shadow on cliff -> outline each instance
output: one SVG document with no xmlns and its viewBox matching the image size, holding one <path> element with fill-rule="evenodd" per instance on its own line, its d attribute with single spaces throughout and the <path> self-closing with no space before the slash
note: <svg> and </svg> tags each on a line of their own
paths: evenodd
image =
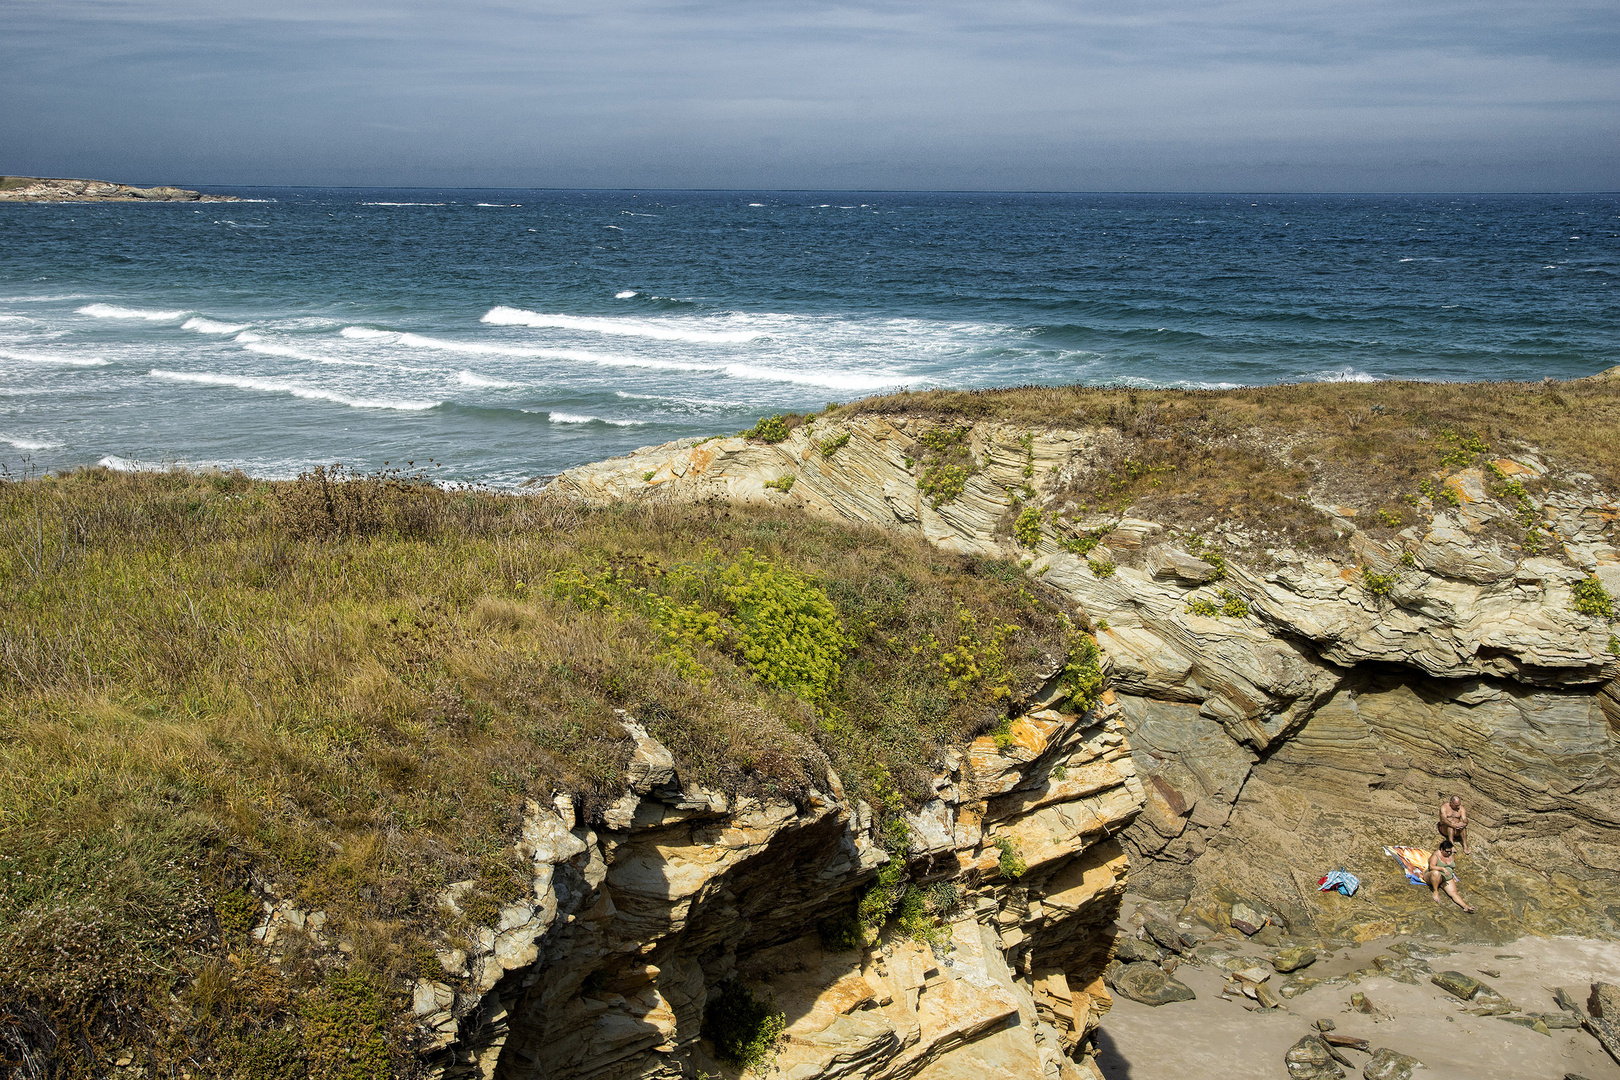
<svg viewBox="0 0 1620 1080">
<path fill-rule="evenodd" d="M 1105 1080 L 1130 1080 L 1132 1074 L 1129 1060 L 1104 1026 L 1095 1033 L 1094 1040 L 1098 1051 L 1095 1060 Z"/>
</svg>

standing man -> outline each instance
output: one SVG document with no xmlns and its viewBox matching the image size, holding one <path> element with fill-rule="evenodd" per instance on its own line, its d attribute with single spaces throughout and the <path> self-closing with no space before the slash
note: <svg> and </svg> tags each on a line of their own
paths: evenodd
<svg viewBox="0 0 1620 1080">
<path fill-rule="evenodd" d="M 1467 814 L 1460 796 L 1455 794 L 1440 805 L 1438 829 L 1443 838 L 1459 846 L 1463 854 L 1470 854 L 1466 845 Z"/>
</svg>

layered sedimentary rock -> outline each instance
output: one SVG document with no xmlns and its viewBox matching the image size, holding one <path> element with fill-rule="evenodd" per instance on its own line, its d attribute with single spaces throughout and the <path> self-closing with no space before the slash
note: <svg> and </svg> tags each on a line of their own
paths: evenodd
<svg viewBox="0 0 1620 1080">
<path fill-rule="evenodd" d="M 651 498 L 787 503 L 824 517 L 865 522 L 964 553 L 1025 560 L 1028 572 L 1065 592 L 1092 619 L 1148 801 L 1125 841 L 1136 856 L 1132 885 L 1207 912 L 1247 895 L 1318 932 L 1369 936 L 1454 918 L 1391 871 L 1384 844 L 1434 845 L 1436 807 L 1445 794 L 1463 795 L 1486 855 L 1467 864 L 1466 889 L 1482 913 L 1466 932 L 1501 938 L 1525 931 L 1620 934 L 1620 909 L 1609 901 L 1620 884 L 1620 796 L 1617 792 L 1620 658 L 1608 619 L 1576 610 L 1574 590 L 1589 579 L 1620 596 L 1620 556 L 1614 545 L 1620 505 L 1589 476 L 1553 468 L 1532 449 L 1435 478 L 1444 497 L 1422 500 L 1422 525 L 1375 537 L 1325 490 L 1312 501 L 1343 542 L 1334 557 L 1292 549 L 1277 536 L 1212 521 L 1201 538 L 1148 519 L 1087 517 L 1063 492 L 1094 467 L 1112 433 L 1100 430 L 1036 430 L 982 421 L 963 430 L 931 419 L 861 416 L 795 430 L 781 443 L 739 438 L 673 443 L 564 473 L 554 487 L 586 499 Z M 942 437 L 955 440 L 972 462 L 957 491 L 940 492 L 921 463 Z M 1338 867 L 1359 873 L 1368 886 L 1354 905 L 1314 892 L 1316 878 Z M 1546 543 L 1540 555 L 1514 548 L 1491 524 L 1529 512 Z M 1544 496 L 1497 500 L 1495 477 L 1538 478 Z M 1081 554 L 1043 519 L 1068 511 L 1068 538 L 1090 534 L 1097 545 Z"/>
<path fill-rule="evenodd" d="M 19 177 L 0 177 L 0 201 L 37 202 L 95 202 L 118 201 L 222 202 L 239 201 L 235 196 L 211 195 L 171 186 L 143 188 L 105 181 L 77 179 Z"/>
<path fill-rule="evenodd" d="M 672 756 L 628 716 L 622 720 L 635 745 L 625 796 L 594 826 L 580 819 L 570 798 L 528 806 L 517 848 L 533 870 L 532 895 L 438 956 L 445 975 L 415 984 L 414 1009 L 426 1062 L 441 1075 L 496 1077 L 505 1080 L 735 1075 L 702 1039 L 707 1008 L 725 986 L 737 981 L 786 1019 L 774 1066 L 795 1080 L 829 1077 L 1095 1077 L 1087 1055 L 1091 1035 L 1112 1002 L 1100 979 L 1123 889 L 1126 855 L 1116 836 L 1140 810 L 1143 795 L 1112 704 L 1105 701 L 1081 717 L 1041 708 L 1016 720 L 1004 749 L 987 736 L 941 763 L 934 799 L 906 819 L 910 847 L 889 852 L 877 841 L 873 809 L 847 798 L 835 773 L 800 802 L 730 797 L 683 783 Z M 915 889 L 948 890 L 932 946 L 889 931 L 865 946 L 827 941 L 825 925 L 849 918 L 861 893 L 893 858 L 906 863 Z M 292 920 L 307 932 L 307 916 L 278 909 L 261 930 Z M 1015 852 L 1026 868 L 1015 876 L 999 867 L 1004 851 Z M 442 902 L 454 907 L 470 882 L 448 887 Z"/>
</svg>

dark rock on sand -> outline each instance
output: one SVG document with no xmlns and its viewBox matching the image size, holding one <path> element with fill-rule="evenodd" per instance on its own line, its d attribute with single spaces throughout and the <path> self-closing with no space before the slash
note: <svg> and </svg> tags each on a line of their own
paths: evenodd
<svg viewBox="0 0 1620 1080">
<path fill-rule="evenodd" d="M 1122 936 L 1116 940 L 1115 958 L 1125 964 L 1141 962 L 1158 963 L 1163 957 L 1161 950 L 1151 943 L 1127 936 Z"/>
<path fill-rule="evenodd" d="M 1615 1061 L 1620 1062 L 1620 988 L 1610 983 L 1599 982 L 1593 984 L 1587 1007 L 1589 1015 L 1583 1024 Z"/>
<path fill-rule="evenodd" d="M 1143 928 L 1151 940 L 1161 947 L 1179 955 L 1191 947 L 1190 943 L 1184 938 L 1178 928 L 1164 919 L 1148 919 Z"/>
<path fill-rule="evenodd" d="M 1127 998 L 1152 1007 L 1179 1001 L 1193 1000 L 1196 996 L 1192 989 L 1169 975 L 1155 964 L 1139 962 L 1121 965 L 1110 965 L 1107 975 L 1110 987 Z"/>
<path fill-rule="evenodd" d="M 1430 982 L 1464 1001 L 1472 1001 L 1487 984 L 1457 971 L 1443 971 L 1432 975 Z"/>
<path fill-rule="evenodd" d="M 1414 1070 L 1423 1066 L 1419 1060 L 1387 1048 L 1379 1048 L 1363 1069 L 1364 1080 L 1412 1080 Z"/>
<path fill-rule="evenodd" d="M 1320 1035 L 1305 1035 L 1285 1053 L 1285 1063 L 1291 1080 L 1336 1080 L 1345 1076 L 1345 1071 L 1338 1065 L 1338 1057 Z"/>
<path fill-rule="evenodd" d="M 1316 952 L 1311 948 L 1304 946 L 1294 946 L 1280 950 L 1272 962 L 1273 966 L 1278 973 L 1289 973 L 1313 964 L 1317 958 Z"/>
</svg>

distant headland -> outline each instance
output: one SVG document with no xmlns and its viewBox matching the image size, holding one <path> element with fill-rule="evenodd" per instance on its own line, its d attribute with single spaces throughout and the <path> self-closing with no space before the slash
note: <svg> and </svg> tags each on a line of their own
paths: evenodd
<svg viewBox="0 0 1620 1080">
<path fill-rule="evenodd" d="M 234 196 L 204 194 L 171 186 L 143 188 L 106 181 L 82 179 L 0 176 L 0 201 L 39 202 L 94 202 L 117 201 L 198 202 L 219 202 L 240 201 Z"/>
</svg>

